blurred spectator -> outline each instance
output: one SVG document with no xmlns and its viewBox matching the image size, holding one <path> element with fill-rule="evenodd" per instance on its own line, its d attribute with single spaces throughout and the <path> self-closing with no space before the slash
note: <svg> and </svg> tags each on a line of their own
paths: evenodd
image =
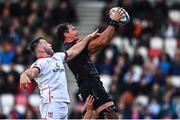
<svg viewBox="0 0 180 120">
<path fill-rule="evenodd" d="M 133 58 L 132 59 L 132 63 L 133 65 L 137 65 L 142 66 L 144 62 L 143 58 L 142 57 L 138 52 L 137 49 L 135 49 Z"/>
<path fill-rule="evenodd" d="M 23 48 L 21 47 L 23 46 L 18 45 L 15 49 L 16 55 L 13 62 L 17 64 L 22 64 L 23 65 L 27 64 L 27 62 L 26 58 L 28 58 L 28 57 L 26 54 L 27 57 L 22 56 L 25 54 L 22 52 L 25 52 Z"/>
<path fill-rule="evenodd" d="M 100 74 L 110 74 L 108 75 L 112 74 L 113 64 L 110 62 L 112 62 L 113 54 L 113 50 L 111 49 L 107 49 L 105 52 L 104 59 L 103 57 L 103 62 L 99 63 L 99 65 L 97 67 L 99 71 Z"/>
<path fill-rule="evenodd" d="M 38 118 L 37 115 L 36 111 L 34 110 L 32 106 L 28 104 L 26 108 L 25 115 L 23 118 L 28 119 L 34 119 Z"/>
<path fill-rule="evenodd" d="M 175 55 L 175 57 L 172 61 L 172 75 L 176 75 L 180 76 L 180 61 L 179 63 L 180 59 L 180 51 L 177 51 Z"/>
<path fill-rule="evenodd" d="M 64 22 L 68 22 L 72 23 L 73 22 L 77 22 L 77 18 L 75 10 L 68 0 L 61 0 L 57 5 L 51 12 L 51 17 L 53 21 L 52 22 L 55 27 L 57 25 Z"/>
<path fill-rule="evenodd" d="M 2 46 L 3 47 L 1 52 L 0 50 L 1 61 L 1 64 L 11 64 L 12 63 L 15 56 L 14 48 L 12 47 L 14 47 L 12 41 L 5 41 Z"/>
<path fill-rule="evenodd" d="M 3 91 L 3 87 L 5 84 L 5 80 L 6 82 L 5 78 L 6 80 L 6 73 L 2 70 L 2 66 L 0 64 L 0 94 L 4 93 Z"/>
<path fill-rule="evenodd" d="M 175 119 L 176 115 L 175 117 L 175 108 L 172 103 L 172 91 L 167 91 L 164 95 L 162 100 L 161 107 L 160 118 L 165 119 L 166 118 Z"/>
<path fill-rule="evenodd" d="M 162 72 L 166 74 L 168 74 L 170 71 L 171 66 L 170 61 L 171 63 L 170 58 L 170 57 L 167 53 L 163 52 L 162 51 L 159 62 L 159 67 Z"/>
<path fill-rule="evenodd" d="M 155 19 L 156 31 L 158 34 L 159 32 L 159 31 L 163 24 L 165 24 L 167 22 L 168 14 L 168 6 L 167 8 L 166 4 L 164 0 L 157 0 L 154 8 L 154 12 L 156 17 L 153 19 Z M 159 21 L 161 21 L 161 24 L 159 24 Z"/>
<path fill-rule="evenodd" d="M 142 119 L 143 117 L 143 115 L 141 109 L 141 105 L 136 103 L 132 105 L 131 115 L 131 119 Z"/>
<path fill-rule="evenodd" d="M 161 101 L 161 97 L 163 94 L 165 88 L 163 87 L 165 86 L 160 86 L 160 84 L 156 82 L 154 82 L 152 86 L 151 91 L 149 94 L 149 96 L 153 99 L 157 99 L 158 102 Z"/>
<path fill-rule="evenodd" d="M 16 109 L 15 105 L 14 104 L 13 108 L 8 116 L 8 119 L 22 119 L 23 117 L 23 115 L 19 113 Z"/>
<path fill-rule="evenodd" d="M 17 84 L 15 84 L 15 80 L 16 80 L 15 77 L 13 74 L 9 74 L 7 75 L 7 79 L 5 83 L 5 85 L 7 85 L 7 86 L 3 86 L 3 91 L 4 93 L 11 93 L 11 94 L 15 94 L 17 92 Z M 8 86 L 8 87 L 7 87 Z"/>
<path fill-rule="evenodd" d="M 2 109 L 0 106 L 0 119 L 7 119 L 6 115 L 3 114 Z"/>
<path fill-rule="evenodd" d="M 159 103 L 158 102 L 156 98 L 152 98 L 149 104 L 148 109 L 151 116 L 151 118 L 155 119 L 159 117 L 158 116 L 160 112 L 161 108 Z"/>
</svg>

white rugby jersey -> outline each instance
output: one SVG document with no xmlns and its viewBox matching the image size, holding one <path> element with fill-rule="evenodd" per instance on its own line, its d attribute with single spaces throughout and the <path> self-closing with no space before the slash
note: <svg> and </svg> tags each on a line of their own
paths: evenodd
<svg viewBox="0 0 180 120">
<path fill-rule="evenodd" d="M 63 64 L 65 60 L 66 54 L 62 52 L 57 52 L 59 53 L 53 53 L 55 54 L 51 57 L 47 58 L 42 58 L 38 59 L 35 63 L 33 63 L 31 67 L 37 67 L 40 71 L 39 75 L 35 78 L 35 80 L 38 84 L 38 85 L 40 92 L 41 100 L 43 103 L 58 102 L 62 102 L 69 103 L 70 101 L 67 89 L 67 84 L 65 71 L 64 66 Z"/>
</svg>

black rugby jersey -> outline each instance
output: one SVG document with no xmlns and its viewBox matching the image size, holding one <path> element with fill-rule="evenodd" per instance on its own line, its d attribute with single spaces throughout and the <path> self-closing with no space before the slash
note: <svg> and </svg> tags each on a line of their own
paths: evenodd
<svg viewBox="0 0 180 120">
<path fill-rule="evenodd" d="M 93 77 L 99 77 L 99 75 L 96 68 L 95 67 L 94 63 L 91 61 L 89 56 L 88 53 L 87 49 L 85 48 L 80 54 L 73 59 L 67 62 L 68 66 L 71 70 L 75 76 L 76 78 L 78 83 L 81 81 L 79 80 L 84 80 L 90 78 L 91 78 L 91 81 Z M 73 46 L 75 43 L 76 45 L 76 41 L 71 42 L 65 43 L 64 44 L 64 49 L 67 50 Z"/>
</svg>

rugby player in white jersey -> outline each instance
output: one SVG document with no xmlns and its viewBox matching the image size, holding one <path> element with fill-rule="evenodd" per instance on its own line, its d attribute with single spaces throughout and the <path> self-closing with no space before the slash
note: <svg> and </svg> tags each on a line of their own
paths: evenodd
<svg viewBox="0 0 180 120">
<path fill-rule="evenodd" d="M 53 52 L 51 44 L 46 41 L 43 37 L 39 37 L 32 41 L 30 45 L 30 50 L 35 54 L 38 59 L 37 61 L 33 63 L 29 69 L 27 69 L 21 74 L 20 79 L 20 87 L 26 89 L 33 79 L 37 82 L 39 90 L 40 90 L 41 102 L 39 107 L 41 116 L 41 118 L 50 119 L 67 119 L 68 108 L 68 104 L 70 101 L 67 89 L 67 85 L 65 71 L 63 63 L 74 58 L 76 56 L 85 48 L 89 41 L 90 40 L 95 37 L 98 36 L 97 29 L 96 31 L 90 34 L 86 37 L 82 41 L 75 45 L 70 49 L 64 52 L 59 52 L 55 53 Z"/>
</svg>

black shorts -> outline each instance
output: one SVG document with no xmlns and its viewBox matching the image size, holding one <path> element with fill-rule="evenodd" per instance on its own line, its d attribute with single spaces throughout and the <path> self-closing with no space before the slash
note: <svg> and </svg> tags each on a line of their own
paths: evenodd
<svg viewBox="0 0 180 120">
<path fill-rule="evenodd" d="M 102 105 L 108 102 L 112 101 L 112 97 L 109 96 L 105 90 L 105 88 L 103 86 L 102 82 L 101 82 L 99 77 L 95 77 L 93 78 L 89 78 L 82 80 L 80 80 L 79 89 L 80 94 L 83 100 L 83 102 L 85 102 L 87 97 L 90 95 L 93 95 L 94 99 L 94 101 L 93 105 L 94 109 L 96 109 Z"/>
</svg>

